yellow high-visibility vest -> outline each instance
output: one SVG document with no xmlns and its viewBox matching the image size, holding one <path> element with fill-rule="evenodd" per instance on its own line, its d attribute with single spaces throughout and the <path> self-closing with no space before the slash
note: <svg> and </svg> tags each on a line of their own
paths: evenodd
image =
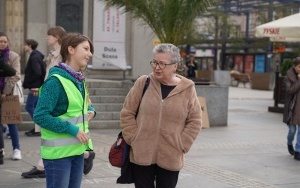
<svg viewBox="0 0 300 188">
<path fill-rule="evenodd" d="M 41 147 L 41 157 L 44 159 L 58 159 L 67 157 L 72 156 L 80 155 L 84 153 L 84 151 L 88 149 L 92 151 L 93 147 L 91 139 L 89 140 L 88 144 L 82 144 L 78 141 L 76 137 L 66 133 L 57 133 L 41 127 L 41 140 L 42 138 Z M 87 112 L 88 106 L 88 95 L 87 88 L 84 82 L 84 99 L 81 93 L 72 81 L 61 76 L 57 74 L 51 75 L 57 77 L 61 83 L 66 93 L 69 102 L 67 112 L 57 117 L 64 121 L 67 121 L 77 126 L 86 133 L 89 133 L 88 122 L 88 116 Z"/>
</svg>

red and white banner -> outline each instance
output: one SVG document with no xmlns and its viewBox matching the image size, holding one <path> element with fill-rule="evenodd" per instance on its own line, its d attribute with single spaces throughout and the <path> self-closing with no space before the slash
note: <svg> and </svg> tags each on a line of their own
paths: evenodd
<svg viewBox="0 0 300 188">
<path fill-rule="evenodd" d="M 105 10 L 105 3 L 98 0 L 94 0 L 94 6 L 93 37 L 94 51 L 92 67 L 94 69 L 121 69 L 126 70 L 125 41 L 125 27 L 126 22 L 124 13 L 122 14 L 123 9 L 115 8 L 117 7 L 111 7 Z"/>
</svg>

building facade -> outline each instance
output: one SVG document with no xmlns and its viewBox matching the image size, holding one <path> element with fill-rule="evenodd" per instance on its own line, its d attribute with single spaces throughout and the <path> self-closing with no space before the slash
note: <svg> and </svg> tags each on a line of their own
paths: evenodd
<svg viewBox="0 0 300 188">
<path fill-rule="evenodd" d="M 51 49 L 47 45 L 46 38 L 48 28 L 58 25 L 64 27 L 67 32 L 78 32 L 88 36 L 92 40 L 97 37 L 97 33 L 93 33 L 94 29 L 94 16 L 95 11 L 100 14 L 106 10 L 95 10 L 94 7 L 95 3 L 99 3 L 99 0 L 0 0 L 0 31 L 6 32 L 10 39 L 10 48 L 21 56 L 22 66 L 24 69 L 27 58 L 23 51 L 24 39 L 31 38 L 39 42 L 38 50 L 47 55 Z M 91 61 L 86 75 L 95 78 L 120 79 L 128 78 L 135 79 L 140 75 L 147 74 L 151 71 L 149 64 L 152 58 L 153 41 L 156 39 L 151 30 L 142 26 L 138 23 L 134 22 L 125 15 L 125 40 L 124 47 L 126 63 L 127 65 L 125 69 L 118 68 L 112 69 L 107 69 L 103 68 L 99 69 L 94 67 Z"/>
</svg>

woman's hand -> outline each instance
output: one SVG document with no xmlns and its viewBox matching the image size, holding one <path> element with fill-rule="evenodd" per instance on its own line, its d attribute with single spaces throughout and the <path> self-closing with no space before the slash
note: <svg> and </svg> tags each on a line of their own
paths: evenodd
<svg viewBox="0 0 300 188">
<path fill-rule="evenodd" d="M 88 142 L 90 138 L 84 131 L 80 130 L 79 130 L 76 136 L 76 137 L 80 143 L 85 144 L 83 143 L 88 143 Z"/>
<path fill-rule="evenodd" d="M 31 88 L 30 91 L 34 96 L 38 96 L 38 88 Z"/>
<path fill-rule="evenodd" d="M 95 112 L 93 111 L 88 111 L 88 122 L 92 120 L 95 114 Z"/>
</svg>

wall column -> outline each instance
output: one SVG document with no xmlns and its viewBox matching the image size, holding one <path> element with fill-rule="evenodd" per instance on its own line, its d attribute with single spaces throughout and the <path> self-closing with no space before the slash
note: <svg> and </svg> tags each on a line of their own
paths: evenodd
<svg viewBox="0 0 300 188">
<path fill-rule="evenodd" d="M 23 51 L 24 39 L 24 19 L 25 21 L 24 12 L 24 4 L 25 6 L 24 0 L 6 0 L 6 4 L 5 8 L 6 12 L 5 19 L 5 24 L 6 32 L 10 40 L 10 49 L 21 55 L 22 51 Z"/>
</svg>

